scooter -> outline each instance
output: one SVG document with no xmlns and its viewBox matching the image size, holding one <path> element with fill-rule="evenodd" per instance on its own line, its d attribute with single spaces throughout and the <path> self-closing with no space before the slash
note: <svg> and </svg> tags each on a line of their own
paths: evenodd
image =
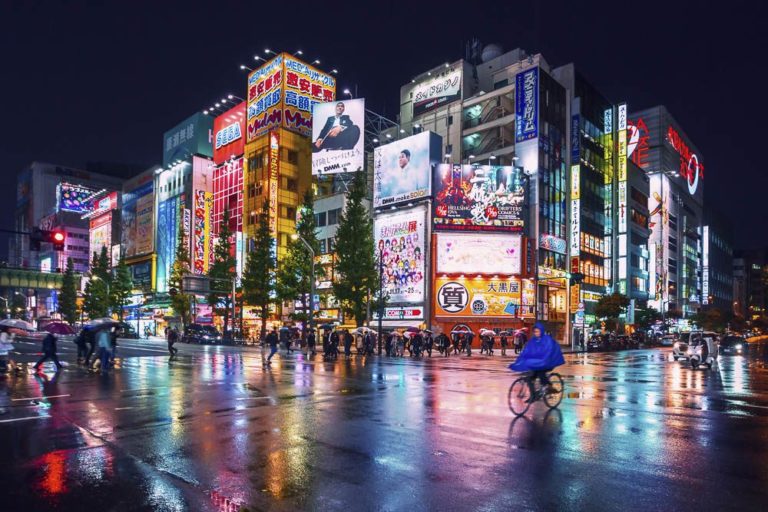
<svg viewBox="0 0 768 512">
<path fill-rule="evenodd" d="M 705 335 L 700 335 L 689 340 L 688 347 L 686 354 L 693 369 L 697 369 L 702 364 L 711 369 L 717 361 L 718 353 L 718 348 L 714 337 Z"/>
</svg>

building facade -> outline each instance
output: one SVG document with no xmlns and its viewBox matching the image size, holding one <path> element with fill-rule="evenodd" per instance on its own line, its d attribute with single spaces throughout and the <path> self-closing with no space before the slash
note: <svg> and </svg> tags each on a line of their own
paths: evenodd
<svg viewBox="0 0 768 512">
<path fill-rule="evenodd" d="M 705 223 L 702 233 L 702 303 L 704 307 L 713 307 L 725 312 L 732 310 L 734 299 L 734 292 L 733 285 L 734 279 L 733 230 L 729 221 L 715 209 L 707 207 L 704 214 Z"/>
</svg>

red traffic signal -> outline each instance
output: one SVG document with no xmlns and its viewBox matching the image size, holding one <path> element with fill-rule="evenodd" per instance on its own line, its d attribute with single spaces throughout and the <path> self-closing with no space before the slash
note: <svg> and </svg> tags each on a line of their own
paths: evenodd
<svg viewBox="0 0 768 512">
<path fill-rule="evenodd" d="M 35 228 L 30 232 L 30 250 L 39 251 L 41 243 L 51 243 L 53 246 L 53 250 L 59 251 L 63 251 L 65 247 L 66 233 L 61 230 L 54 230 L 54 231 Z"/>
<path fill-rule="evenodd" d="M 49 232 L 49 240 L 53 245 L 53 249 L 57 251 L 63 251 L 65 247 L 66 233 L 62 231 L 57 230 Z"/>
</svg>

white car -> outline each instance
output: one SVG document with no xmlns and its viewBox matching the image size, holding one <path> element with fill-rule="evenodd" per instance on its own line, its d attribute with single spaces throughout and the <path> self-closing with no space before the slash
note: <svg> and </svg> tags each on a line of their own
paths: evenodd
<svg viewBox="0 0 768 512">
<path fill-rule="evenodd" d="M 675 337 L 674 335 L 664 335 L 660 340 L 660 345 L 663 346 L 670 347 L 674 345 Z"/>
</svg>

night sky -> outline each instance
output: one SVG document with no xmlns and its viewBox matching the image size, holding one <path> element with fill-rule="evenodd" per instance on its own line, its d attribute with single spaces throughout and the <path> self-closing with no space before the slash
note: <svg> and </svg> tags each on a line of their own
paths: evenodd
<svg viewBox="0 0 768 512">
<path fill-rule="evenodd" d="M 421 71 L 463 57 L 464 43 L 472 37 L 510 49 L 521 47 L 532 53 L 541 52 L 552 67 L 572 62 L 613 102 L 626 101 L 631 111 L 665 103 L 704 156 L 706 206 L 716 205 L 733 223 L 737 247 L 768 246 L 767 181 L 760 159 L 765 143 L 762 126 L 766 119 L 765 90 L 766 7 L 748 2 L 688 2 L 541 2 L 538 7 L 532 2 L 380 2 L 362 0 L 357 2 L 165 2 L 4 2 L 0 8 L 0 53 L 4 70 L 0 78 L 3 119 L 0 132 L 0 228 L 10 228 L 15 200 L 15 174 L 33 159 L 77 167 L 93 160 L 150 165 L 161 161 L 162 133 L 195 111 L 203 109 L 230 92 L 244 98 L 246 75 L 238 65 L 255 66 L 253 56 L 267 48 L 292 52 L 302 48 L 305 59 L 321 59 L 321 69 L 339 69 L 339 89 L 356 86 L 370 108 L 394 119 L 398 109 L 399 87 Z"/>
</svg>

